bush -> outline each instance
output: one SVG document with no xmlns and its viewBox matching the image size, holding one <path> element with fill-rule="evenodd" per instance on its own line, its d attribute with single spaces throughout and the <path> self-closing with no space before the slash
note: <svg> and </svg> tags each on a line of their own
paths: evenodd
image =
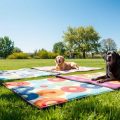
<svg viewBox="0 0 120 120">
<path fill-rule="evenodd" d="M 35 59 L 40 59 L 40 57 L 36 55 L 32 57 Z"/>
<path fill-rule="evenodd" d="M 33 58 L 38 59 L 53 59 L 59 54 L 53 53 L 55 52 L 50 52 L 44 49 L 42 49 L 38 51 L 36 50 L 33 55 Z"/>
<path fill-rule="evenodd" d="M 38 56 L 42 59 L 48 59 L 48 52 L 46 50 L 42 50 L 38 52 Z"/>
<path fill-rule="evenodd" d="M 14 53 L 8 56 L 8 59 L 29 59 L 31 57 L 26 53 L 21 52 L 19 53 Z"/>
<path fill-rule="evenodd" d="M 49 59 L 53 59 L 56 58 L 56 57 L 58 54 L 52 52 L 48 52 L 48 57 Z"/>
<path fill-rule="evenodd" d="M 58 54 L 50 52 L 44 53 L 46 52 L 41 52 L 43 53 L 40 53 L 36 55 L 33 56 L 33 58 L 38 59 L 54 59 Z"/>
</svg>

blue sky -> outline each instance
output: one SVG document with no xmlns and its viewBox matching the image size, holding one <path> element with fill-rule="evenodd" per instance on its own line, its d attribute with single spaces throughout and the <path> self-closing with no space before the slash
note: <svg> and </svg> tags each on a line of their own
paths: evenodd
<svg viewBox="0 0 120 120">
<path fill-rule="evenodd" d="M 112 38 L 116 43 L 118 48 L 120 48 L 120 1 L 118 0 L 0 0 L 0 37 L 7 36 L 9 36 L 11 40 L 15 42 L 15 45 L 23 50 L 23 51 L 28 52 L 33 52 L 34 50 L 44 48 L 48 50 L 52 50 L 53 46 L 53 44 L 59 41 L 62 41 L 63 32 L 66 31 L 68 26 L 75 27 L 92 25 L 95 29 L 100 35 L 101 39 Z"/>
</svg>

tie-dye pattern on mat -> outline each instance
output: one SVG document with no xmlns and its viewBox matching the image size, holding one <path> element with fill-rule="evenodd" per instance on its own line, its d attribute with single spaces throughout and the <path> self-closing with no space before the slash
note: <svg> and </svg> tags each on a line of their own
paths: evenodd
<svg viewBox="0 0 120 120">
<path fill-rule="evenodd" d="M 14 70 L 0 71 L 0 80 L 9 80 L 16 79 L 29 78 L 43 76 L 44 76 L 58 75 L 58 73 L 54 73 L 45 71 L 42 71 L 34 69 L 27 68 L 23 68 L 23 69 Z"/>
<path fill-rule="evenodd" d="M 26 101 L 31 104 L 39 108 L 45 108 L 50 106 L 67 102 L 74 99 L 82 98 L 87 96 L 92 95 L 100 94 L 100 93 L 113 91 L 112 89 L 100 86 L 84 83 L 74 81 L 66 80 L 68 79 L 56 78 L 47 78 L 49 79 L 36 80 L 20 82 L 8 82 L 4 83 L 5 86 L 13 91 L 19 95 Z"/>
<path fill-rule="evenodd" d="M 74 69 L 62 71 L 58 71 L 54 70 L 55 68 L 55 66 L 47 66 L 45 67 L 33 67 L 33 69 L 35 69 L 43 71 L 47 71 L 56 72 L 62 74 L 64 74 L 76 72 L 90 71 L 91 71 L 103 69 L 103 68 L 92 67 L 88 67 L 80 66 L 79 69 Z"/>
<path fill-rule="evenodd" d="M 105 75 L 105 73 L 99 72 L 97 73 L 86 74 L 76 75 L 70 75 L 66 76 L 58 75 L 57 77 L 68 79 L 70 80 L 82 82 L 89 83 L 101 86 L 107 87 L 113 89 L 119 89 L 120 87 L 120 81 L 118 80 L 110 81 L 102 83 L 98 83 L 97 81 L 92 81 L 91 78 L 95 78 L 102 75 Z"/>
</svg>

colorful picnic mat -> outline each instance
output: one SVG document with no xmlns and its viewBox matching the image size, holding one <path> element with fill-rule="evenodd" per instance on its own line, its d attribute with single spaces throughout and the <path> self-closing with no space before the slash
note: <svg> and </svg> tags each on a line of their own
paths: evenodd
<svg viewBox="0 0 120 120">
<path fill-rule="evenodd" d="M 99 83 L 96 81 L 92 81 L 91 78 L 95 78 L 102 75 L 104 75 L 106 74 L 102 72 L 99 72 L 95 73 L 84 74 L 76 75 L 70 75 L 66 76 L 58 75 L 57 77 L 63 78 L 67 79 L 81 82 L 90 83 L 102 86 L 114 89 L 119 89 L 120 87 L 120 81 L 118 80 L 105 82 L 103 83 Z"/>
<path fill-rule="evenodd" d="M 86 67 L 80 66 L 79 69 L 74 69 L 62 71 L 58 71 L 54 70 L 55 68 L 55 66 L 47 66 L 45 67 L 32 67 L 35 69 L 43 71 L 47 71 L 56 72 L 61 74 L 65 74 L 74 72 L 87 71 L 99 70 L 103 68 L 93 67 Z"/>
<path fill-rule="evenodd" d="M 29 78 L 43 76 L 57 75 L 59 73 L 55 73 L 44 71 L 40 71 L 35 69 L 27 68 L 22 68 L 24 69 L 12 70 L 0 71 L 0 80 L 7 80 L 16 79 Z"/>
<path fill-rule="evenodd" d="M 67 102 L 74 99 L 82 98 L 87 96 L 92 95 L 100 94 L 100 93 L 113 91 L 112 89 L 100 86 L 84 83 L 73 81 L 65 79 L 59 78 L 47 78 L 49 79 L 36 80 L 20 82 L 8 82 L 4 83 L 5 86 L 16 93 L 20 96 L 26 101 L 31 104 L 39 108 L 45 108 L 50 106 Z"/>
</svg>

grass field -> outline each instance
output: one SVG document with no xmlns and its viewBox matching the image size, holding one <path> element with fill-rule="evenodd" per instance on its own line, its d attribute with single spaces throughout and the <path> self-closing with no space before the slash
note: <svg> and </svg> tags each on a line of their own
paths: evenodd
<svg viewBox="0 0 120 120">
<path fill-rule="evenodd" d="M 45 110 L 38 110 L 38 109 L 34 107 L 29 105 L 25 102 L 17 95 L 12 92 L 1 85 L 0 88 L 0 120 L 119 120 L 120 118 L 120 94 L 119 90 L 113 91 L 115 92 L 105 93 L 100 95 L 87 97 L 82 99 L 76 100 L 66 103 L 61 106 L 55 106 Z M 32 60 L 0 60 L 0 68 L 1 70 L 12 69 L 16 69 L 26 67 L 43 66 L 54 65 L 54 60 L 42 60 L 34 59 Z M 104 60 L 100 59 L 79 59 L 81 60 L 77 59 L 73 60 L 71 59 L 67 61 L 74 61 L 80 65 L 83 66 L 103 67 L 104 69 L 105 65 Z M 78 73 L 73 73 L 75 74 L 90 73 L 92 72 L 76 72 Z M 101 70 L 94 71 L 96 72 L 101 71 L 105 71 L 105 69 Z M 44 77 L 39 77 L 36 79 L 41 79 Z M 23 81 L 27 79 L 25 79 L 21 80 Z M 26 80 L 31 80 L 32 79 L 28 79 Z"/>
</svg>

